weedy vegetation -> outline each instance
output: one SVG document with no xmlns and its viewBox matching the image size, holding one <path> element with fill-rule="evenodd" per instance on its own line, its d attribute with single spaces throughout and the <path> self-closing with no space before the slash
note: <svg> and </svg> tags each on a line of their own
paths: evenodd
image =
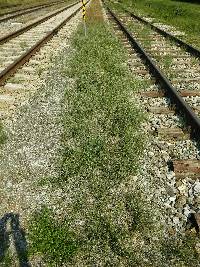
<svg viewBox="0 0 200 267">
<path fill-rule="evenodd" d="M 26 41 L 21 41 L 19 44 L 19 45 L 24 51 L 27 47 L 28 49 L 28 45 Z"/>
<path fill-rule="evenodd" d="M 8 251 L 4 257 L 0 257 L 0 261 L 1 267 L 8 267 L 12 266 L 13 260 L 12 262 L 12 258 L 9 254 L 9 253 Z"/>
<path fill-rule="evenodd" d="M 62 222 L 58 223 L 54 218 L 53 212 L 50 209 L 43 207 L 40 212 L 33 216 L 33 221 L 30 228 L 30 234 L 29 238 L 32 240 L 32 245 L 30 253 L 38 252 L 42 254 L 45 262 L 47 262 L 50 266 L 58 263 L 60 267 L 63 262 L 69 261 L 77 249 L 78 243 L 76 240 L 75 234 L 69 230 L 69 224 L 67 220 L 63 220 Z"/>
<path fill-rule="evenodd" d="M 99 0 L 93 0 L 87 12 L 87 36 L 85 36 L 83 25 L 79 27 L 73 38 L 72 45 L 73 49 L 71 59 L 67 58 L 64 66 L 59 70 L 62 77 L 69 76 L 69 84 L 66 89 L 65 98 L 65 112 L 63 116 L 65 131 L 63 138 L 63 146 L 64 150 L 59 179 L 53 179 L 49 181 L 56 187 L 66 190 L 68 199 L 58 199 L 59 208 L 43 207 L 40 212 L 34 214 L 30 221 L 29 228 L 30 257 L 40 256 L 50 266 L 166 266 L 172 266 L 168 253 L 165 248 L 163 233 L 154 204 L 147 200 L 144 192 L 137 178 L 139 159 L 142 156 L 145 144 L 145 138 L 142 134 L 142 124 L 145 118 L 139 107 L 129 97 L 138 90 L 141 83 L 130 74 L 126 64 L 127 56 L 122 46 L 104 21 Z M 196 257 L 191 264 L 196 264 Z M 188 257 L 190 257 L 190 249 L 188 249 Z"/>
</svg>

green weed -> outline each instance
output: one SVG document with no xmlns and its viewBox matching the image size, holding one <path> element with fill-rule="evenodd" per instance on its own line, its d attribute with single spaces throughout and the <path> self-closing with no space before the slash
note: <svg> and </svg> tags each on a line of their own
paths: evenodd
<svg viewBox="0 0 200 267">
<path fill-rule="evenodd" d="M 28 48 L 28 43 L 27 45 L 26 41 L 21 41 L 19 45 L 20 45 L 20 46 L 23 50 L 27 48 Z"/>
<path fill-rule="evenodd" d="M 173 56 L 169 55 L 166 55 L 162 56 L 162 58 L 161 62 L 164 66 L 165 68 L 169 69 L 171 67 L 173 60 Z"/>
<path fill-rule="evenodd" d="M 12 266 L 13 260 L 12 262 L 12 257 L 10 256 L 8 252 L 7 252 L 5 256 L 4 257 L 0 257 L 0 266 L 3 267 L 8 267 Z"/>
<path fill-rule="evenodd" d="M 198 266 L 199 262 L 199 255 L 195 247 L 198 242 L 198 238 L 190 234 L 191 235 L 185 235 L 185 237 L 174 238 L 170 238 L 163 243 L 162 248 L 162 252 L 166 259 L 169 265 L 171 260 L 175 263 L 173 264 L 180 264 L 174 266 L 190 266 L 194 267 Z"/>
<path fill-rule="evenodd" d="M 39 213 L 35 213 L 30 223 L 29 234 L 29 238 L 31 242 L 30 250 L 30 254 L 36 253 L 43 256 L 44 261 L 48 262 L 49 265 L 54 266 L 59 266 L 65 262 L 69 261 L 73 256 L 76 252 L 78 248 L 78 243 L 75 238 L 75 235 L 69 229 L 69 224 L 66 218 L 61 224 L 54 219 L 54 215 L 52 211 L 44 207 Z"/>
<path fill-rule="evenodd" d="M 119 45 L 103 25 L 96 25 L 88 29 L 88 37 L 85 39 L 80 30 L 74 41 L 77 52 L 71 62 L 70 70 L 68 74 L 76 80 L 76 89 L 66 91 L 66 99 L 70 112 L 66 113 L 65 123 L 67 139 L 72 140 L 73 144 L 66 146 L 65 158 L 63 164 L 63 169 L 67 180 L 71 176 L 78 175 L 82 177 L 93 178 L 98 170 L 106 184 L 110 181 L 120 181 L 125 177 L 134 172 L 137 168 L 137 158 L 142 149 L 142 140 L 134 135 L 139 129 L 140 122 L 143 120 L 142 115 L 135 106 L 130 104 L 128 96 L 135 86 L 134 82 L 130 75 L 127 71 L 121 64 L 124 55 L 119 49 Z M 98 48 L 101 47 L 101 52 Z"/>
<path fill-rule="evenodd" d="M 5 143 L 5 142 L 7 138 L 7 137 L 3 128 L 3 126 L 1 122 L 0 123 L 0 145 Z"/>
</svg>

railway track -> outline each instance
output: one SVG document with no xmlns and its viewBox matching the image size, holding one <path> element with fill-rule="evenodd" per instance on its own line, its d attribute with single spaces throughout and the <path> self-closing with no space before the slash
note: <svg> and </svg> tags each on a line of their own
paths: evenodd
<svg viewBox="0 0 200 267">
<path fill-rule="evenodd" d="M 142 89 L 138 94 L 141 103 L 149 113 L 149 126 L 148 130 L 153 136 L 152 146 L 155 145 L 155 139 L 160 147 L 158 156 L 163 157 L 164 152 L 164 167 L 159 167 L 166 172 L 171 171 L 164 178 L 171 177 L 168 183 L 173 184 L 173 196 L 169 196 L 168 208 L 173 211 L 170 218 L 171 224 L 176 225 L 178 230 L 180 225 L 187 227 L 192 225 L 200 230 L 200 217 L 199 213 L 200 195 L 200 184 L 199 180 L 200 168 L 199 142 L 200 136 L 200 98 L 199 51 L 186 44 L 182 44 L 178 41 L 170 39 L 168 35 L 160 32 L 156 29 L 125 12 L 117 14 L 107 7 L 107 14 L 115 32 L 122 42 L 130 55 L 129 64 L 130 69 L 141 84 Z M 168 146 L 163 153 L 162 147 Z"/>
<path fill-rule="evenodd" d="M 62 3 L 64 3 L 64 1 L 57 1 L 59 2 L 48 3 L 50 4 L 39 5 L 24 9 L 12 11 L 5 13 L 0 15 L 0 23 L 5 22 L 12 19 L 16 18 L 20 16 L 28 14 L 42 9 L 56 5 Z"/>
<path fill-rule="evenodd" d="M 18 36 L 23 33 L 49 19 L 66 10 L 67 10 L 69 5 L 63 7 L 57 8 L 57 9 L 52 12 L 52 11 L 47 10 L 47 14 L 43 14 L 43 12 L 39 14 L 36 12 L 39 17 L 39 20 L 37 17 L 32 19 L 33 18 L 29 18 L 25 23 L 23 18 L 23 23 L 17 23 L 17 25 L 12 23 L 13 24 L 3 24 L 5 25 L 1 27 L 1 31 L 0 44 L 2 44 L 13 38 Z M 9 29 L 13 28 L 12 29 L 12 30 Z M 35 12 L 34 15 L 35 17 Z M 24 23 L 24 27 L 23 25 Z"/>
<path fill-rule="evenodd" d="M 55 12 L 49 16 L 45 17 L 30 25 L 22 29 L 2 38 L 0 41 L 0 87 L 4 84 L 7 78 L 11 76 L 20 67 L 35 53 L 40 49 L 40 47 L 53 37 L 66 23 L 69 19 L 75 15 L 81 8 L 81 3 L 75 3 Z"/>
<path fill-rule="evenodd" d="M 25 37 L 28 42 L 26 46 L 20 46 L 20 42 L 24 39 L 17 39 L 25 36 L 23 34 L 0 46 L 0 57 L 4 60 L 0 61 L 8 64 L 1 64 L 2 68 L 0 71 L 0 119 L 3 124 L 12 114 L 16 112 L 16 109 L 23 107 L 34 93 L 37 89 L 38 79 L 40 80 L 40 76 L 46 73 L 52 57 L 56 53 L 64 48 L 62 41 L 65 40 L 68 29 L 68 25 L 74 24 L 73 20 L 70 20 L 81 10 L 81 3 L 75 3 L 67 7 L 70 7 L 56 16 L 32 29 L 26 33 Z"/>
<path fill-rule="evenodd" d="M 200 50 L 185 42 L 176 36 L 176 32 L 174 36 L 174 34 L 162 29 L 163 28 L 157 26 L 153 24 L 149 21 L 136 15 L 133 13 L 125 9 L 124 10 L 125 12 L 131 16 L 131 17 L 139 22 L 143 23 L 143 24 L 148 26 L 153 30 L 154 30 L 163 36 L 167 38 L 168 38 L 174 42 L 178 45 L 185 49 L 186 51 L 199 58 L 200 58 Z"/>
</svg>

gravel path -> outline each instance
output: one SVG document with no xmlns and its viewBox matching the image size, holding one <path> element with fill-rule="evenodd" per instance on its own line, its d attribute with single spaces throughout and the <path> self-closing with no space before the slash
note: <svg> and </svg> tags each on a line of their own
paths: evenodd
<svg viewBox="0 0 200 267">
<path fill-rule="evenodd" d="M 55 188 L 49 184 L 40 182 L 47 178 L 56 178 L 59 173 L 60 156 L 62 155 L 62 146 L 61 146 L 63 130 L 62 116 L 64 107 L 63 103 L 63 99 L 66 88 L 70 82 L 65 75 L 60 76 L 61 68 L 65 63 L 66 59 L 70 57 L 70 38 L 72 34 L 76 29 L 81 15 L 79 13 L 44 47 L 40 51 L 37 55 L 30 60 L 15 76 L 19 77 L 25 74 L 27 79 L 20 85 L 26 89 L 21 93 L 17 92 L 17 102 L 15 111 L 11 117 L 4 120 L 3 123 L 7 137 L 7 142 L 1 147 L 0 154 L 1 161 L 0 164 L 0 200 L 1 204 L 0 209 L 0 234 L 1 232 L 1 218 L 5 218 L 5 214 L 18 214 L 20 217 L 20 225 L 25 228 L 30 215 L 42 205 L 56 205 L 60 197 L 64 195 L 63 190 Z M 2 253 L 0 244 L 0 254 Z"/>
</svg>

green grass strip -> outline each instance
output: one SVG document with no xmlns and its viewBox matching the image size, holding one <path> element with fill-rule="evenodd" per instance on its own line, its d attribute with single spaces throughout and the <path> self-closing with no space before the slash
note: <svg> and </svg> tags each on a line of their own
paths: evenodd
<svg viewBox="0 0 200 267">
<path fill-rule="evenodd" d="M 66 139 L 67 140 L 65 158 L 63 165 L 63 179 L 67 180 L 71 176 L 79 176 L 91 181 L 91 187 L 94 187 L 94 194 L 97 191 L 95 186 L 94 179 L 97 175 L 101 181 L 101 186 L 110 187 L 113 183 L 122 181 L 126 177 L 135 173 L 138 166 L 138 157 L 141 153 L 143 148 L 143 140 L 139 134 L 139 131 L 143 116 L 136 106 L 130 102 L 130 95 L 135 87 L 134 81 L 127 69 L 122 63 L 126 57 L 120 45 L 103 24 L 88 27 L 88 34 L 86 39 L 81 28 L 74 39 L 74 44 L 76 51 L 70 65 L 68 75 L 75 80 L 75 88 L 66 91 L 66 100 L 68 109 L 65 117 Z"/>
</svg>

